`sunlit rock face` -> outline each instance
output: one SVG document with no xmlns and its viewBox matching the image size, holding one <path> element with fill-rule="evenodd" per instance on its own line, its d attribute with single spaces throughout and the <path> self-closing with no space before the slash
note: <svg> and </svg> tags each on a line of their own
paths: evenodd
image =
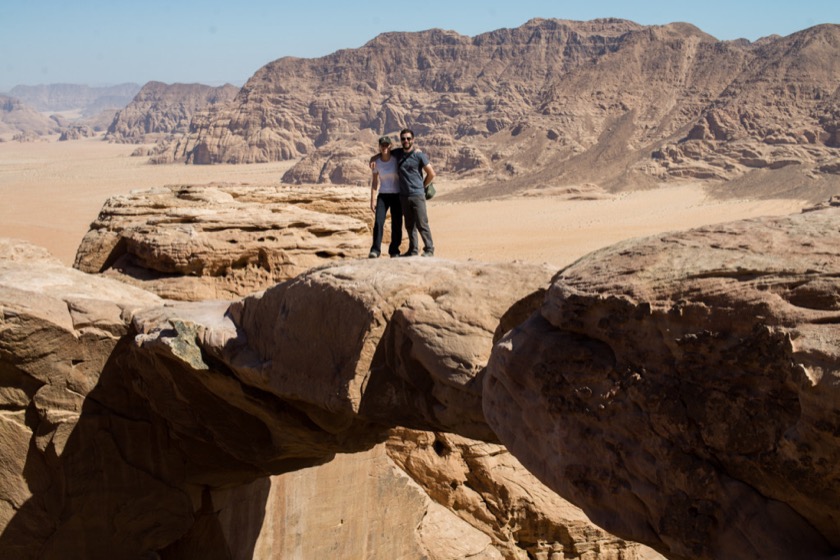
<svg viewBox="0 0 840 560">
<path fill-rule="evenodd" d="M 596 193 L 629 189 L 665 181 L 735 181 L 740 196 L 752 196 L 759 190 L 790 193 L 811 190 L 816 200 L 836 193 L 840 180 L 837 83 L 840 78 L 840 25 L 818 25 L 784 37 L 772 36 L 756 41 L 721 41 L 687 23 L 646 26 L 617 18 L 588 21 L 533 19 L 516 28 L 495 30 L 472 37 L 437 29 L 411 33 L 384 33 L 357 49 L 344 49 L 316 59 L 280 58 L 257 70 L 231 102 L 194 114 L 189 131 L 157 156 L 202 164 L 300 160 L 283 178 L 284 182 L 363 184 L 368 176 L 364 155 L 374 152 L 376 137 L 408 127 L 417 133 L 416 146 L 429 154 L 436 170 L 452 177 L 481 177 L 483 184 L 470 194 L 497 197 L 530 190 L 561 189 L 591 185 Z M 458 192 L 441 196 L 456 198 L 467 195 Z"/>
<path fill-rule="evenodd" d="M 837 411 L 840 389 L 840 211 L 830 206 L 825 209 L 782 218 L 748 220 L 625 242 L 590 254 L 556 275 L 541 310 L 495 345 L 485 381 L 483 407 L 490 426 L 518 459 L 549 486 L 578 505 L 599 525 L 621 536 L 652 545 L 670 558 L 822 558 L 840 550 L 840 416 Z"/>
<path fill-rule="evenodd" d="M 211 110 L 232 100 L 240 89 L 230 84 L 214 87 L 200 84 L 164 83 L 152 81 L 145 84 L 129 103 L 115 115 L 107 130 L 106 139 L 114 142 L 140 144 L 149 143 L 189 131 L 190 122 L 194 114 L 202 110 Z"/>
<path fill-rule="evenodd" d="M 78 249 L 74 266 L 82 271 L 102 274 L 136 285 L 170 299 L 193 301 L 209 299 L 237 299 L 294 277 L 313 267 L 367 255 L 371 240 L 369 190 L 329 187 L 287 187 L 260 185 L 209 184 L 205 185 L 174 185 L 112 197 L 107 200 Z"/>
</svg>

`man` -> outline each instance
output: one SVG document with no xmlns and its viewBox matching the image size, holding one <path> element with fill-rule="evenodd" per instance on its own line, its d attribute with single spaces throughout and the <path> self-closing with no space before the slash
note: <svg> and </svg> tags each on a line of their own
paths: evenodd
<svg viewBox="0 0 840 560">
<path fill-rule="evenodd" d="M 396 159 L 399 178 L 401 207 L 409 240 L 409 246 L 407 252 L 402 256 L 416 256 L 419 252 L 417 240 L 418 230 L 424 244 L 422 256 L 429 257 L 434 256 L 434 246 L 428 220 L 426 205 L 426 189 L 433 181 L 436 175 L 426 155 L 422 152 L 414 149 L 414 133 L 409 129 L 403 129 L 400 133 L 400 140 L 402 147 L 391 150 L 391 156 Z M 375 161 L 380 155 L 376 155 L 371 160 L 371 166 L 375 167 Z"/>
</svg>

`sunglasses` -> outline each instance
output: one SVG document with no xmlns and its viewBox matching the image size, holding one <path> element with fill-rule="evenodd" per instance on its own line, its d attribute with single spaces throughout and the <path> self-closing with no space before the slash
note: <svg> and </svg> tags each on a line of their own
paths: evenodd
<svg viewBox="0 0 840 560">
<path fill-rule="evenodd" d="M 409 141 L 413 140 L 413 137 L 401 137 L 400 140 L 403 141 Z"/>
</svg>

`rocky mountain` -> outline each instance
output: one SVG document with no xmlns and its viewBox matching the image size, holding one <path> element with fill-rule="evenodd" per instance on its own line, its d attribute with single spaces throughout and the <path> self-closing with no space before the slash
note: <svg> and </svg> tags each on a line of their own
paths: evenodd
<svg viewBox="0 0 840 560">
<path fill-rule="evenodd" d="M 310 181 L 327 158 L 333 172 L 316 174 L 321 182 L 353 181 L 356 152 L 373 150 L 361 141 L 360 130 L 374 135 L 410 127 L 418 134 L 418 144 L 447 175 L 476 174 L 486 179 L 482 190 L 489 196 L 539 186 L 551 188 L 589 183 L 612 190 L 683 178 L 731 181 L 759 172 L 790 168 L 822 194 L 838 185 L 837 121 L 840 74 L 840 25 L 822 25 L 785 37 L 771 37 L 758 41 L 719 41 L 687 23 L 648 27 L 615 18 L 582 22 L 533 19 L 517 29 L 503 29 L 471 37 L 444 30 L 382 34 L 360 48 L 343 50 L 318 59 L 281 58 L 258 70 L 229 106 L 195 117 L 193 131 L 168 148 L 172 156 L 197 164 L 262 162 L 299 158 L 305 171 L 291 170 L 287 181 Z"/>
<path fill-rule="evenodd" d="M 140 88 L 139 84 L 128 83 L 118 85 L 98 87 L 76 84 L 17 85 L 8 94 L 17 98 L 41 112 L 80 111 L 83 116 L 93 116 L 107 109 L 119 109 L 125 107 L 138 92 Z"/>
<path fill-rule="evenodd" d="M 108 87 L 95 87 L 73 84 L 52 84 L 33 86 L 18 85 L 11 89 L 10 97 L 0 96 L 2 107 L 0 111 L 0 138 L 7 140 L 14 139 L 23 141 L 32 140 L 44 135 L 60 134 L 60 140 L 69 140 L 94 136 L 97 132 L 104 131 L 114 118 L 115 113 L 129 102 L 139 89 L 137 84 L 126 84 Z"/>
<path fill-rule="evenodd" d="M 45 116 L 15 98 L 0 95 L 0 140 L 18 140 L 22 141 L 35 139 L 39 136 L 57 133 L 63 128 L 57 119 Z"/>
<path fill-rule="evenodd" d="M 108 128 L 106 140 L 129 143 L 141 143 L 153 141 L 175 134 L 183 134 L 189 131 L 190 120 L 197 111 L 231 101 L 238 91 L 238 87 L 228 84 L 219 87 L 215 87 L 199 84 L 166 84 L 159 82 L 148 82 L 124 108 L 119 111 Z"/>
</svg>

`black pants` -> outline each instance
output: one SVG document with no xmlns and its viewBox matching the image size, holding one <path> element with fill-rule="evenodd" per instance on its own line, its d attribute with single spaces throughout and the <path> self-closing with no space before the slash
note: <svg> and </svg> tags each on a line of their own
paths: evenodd
<svg viewBox="0 0 840 560">
<path fill-rule="evenodd" d="M 373 243 L 370 251 L 380 255 L 385 221 L 387 213 L 390 209 L 391 219 L 391 239 L 388 252 L 391 256 L 400 254 L 400 245 L 402 241 L 402 235 L 403 213 L 400 195 L 396 193 L 379 193 L 377 197 L 375 219 L 373 230 Z"/>
<path fill-rule="evenodd" d="M 421 195 L 419 196 L 405 197 L 401 196 L 402 210 L 409 239 L 409 243 L 408 254 L 416 256 L 419 252 L 417 242 L 417 233 L 419 230 L 424 246 L 424 253 L 434 253 L 434 247 L 431 232 L 429 225 L 425 197 Z"/>
</svg>

